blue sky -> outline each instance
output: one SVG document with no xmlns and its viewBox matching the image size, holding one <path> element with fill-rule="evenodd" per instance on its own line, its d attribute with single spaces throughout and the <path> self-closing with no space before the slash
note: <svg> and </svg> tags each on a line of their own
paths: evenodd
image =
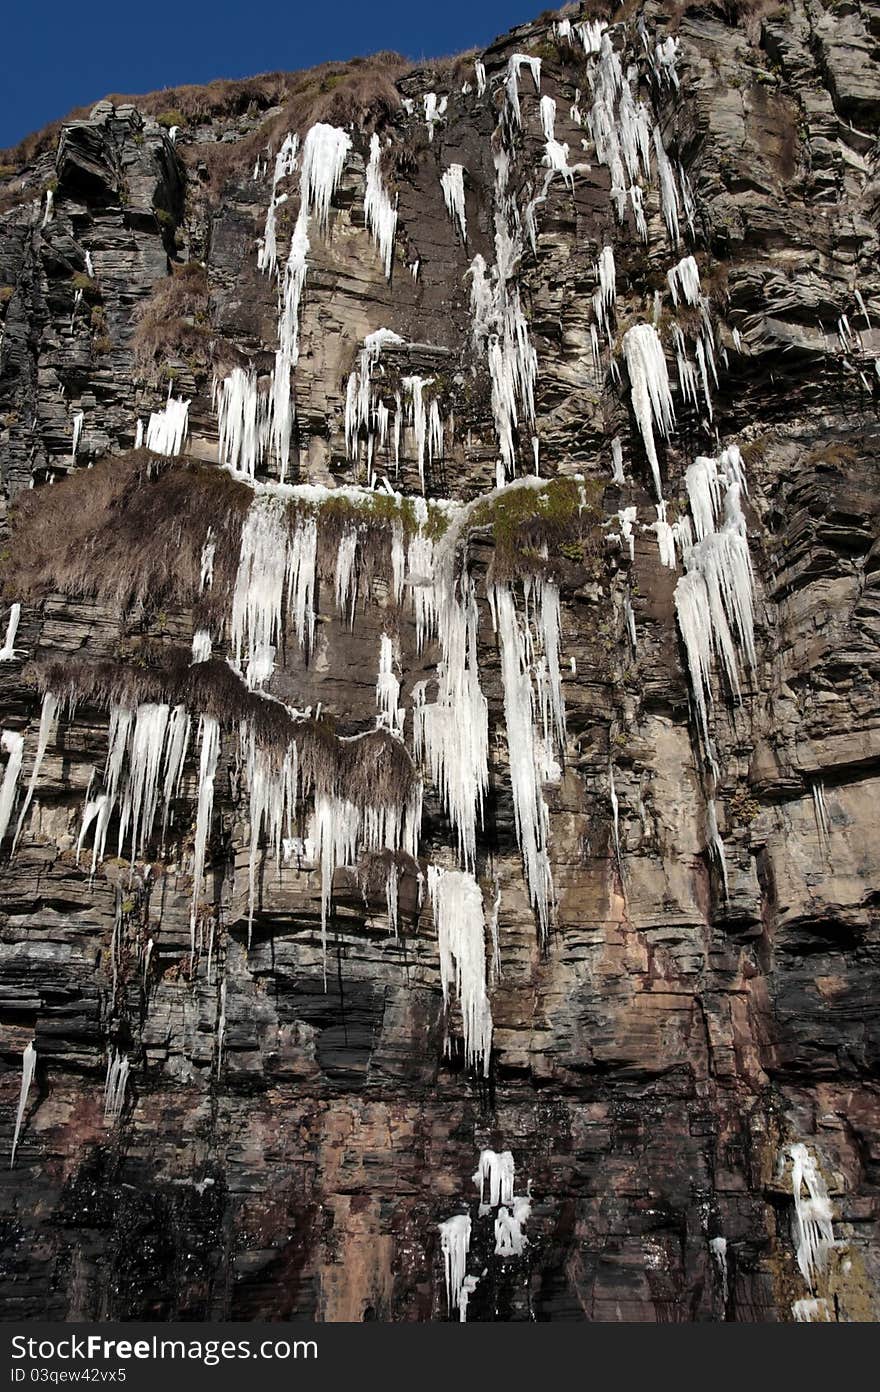
<svg viewBox="0 0 880 1392">
<path fill-rule="evenodd" d="M 0 147 L 14 144 L 26 134 L 112 91 L 134 94 L 183 83 L 307 67 L 329 59 L 342 59 L 389 48 L 415 59 L 442 56 L 488 42 L 498 34 L 537 15 L 543 0 L 359 0 L 306 0 L 254 0 L 249 4 L 212 0 L 177 0 L 173 4 L 145 3 L 141 0 L 9 0 L 3 22 L 4 71 L 0 88 Z"/>
</svg>

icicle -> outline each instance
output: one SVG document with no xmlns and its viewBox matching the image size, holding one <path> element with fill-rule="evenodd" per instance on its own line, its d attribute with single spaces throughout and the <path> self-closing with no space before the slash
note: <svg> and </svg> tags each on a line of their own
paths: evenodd
<svg viewBox="0 0 880 1392">
<path fill-rule="evenodd" d="M 673 247 L 677 246 L 679 241 L 679 224 L 678 220 L 679 208 L 674 171 L 665 151 L 659 126 L 655 126 L 653 134 L 654 146 L 660 189 L 662 211 Z"/>
<path fill-rule="evenodd" d="M 303 145 L 301 169 L 301 198 L 308 215 L 314 216 L 322 233 L 327 231 L 331 201 L 342 174 L 346 157 L 352 145 L 351 138 L 346 131 L 324 123 L 318 123 L 309 128 Z"/>
<path fill-rule="evenodd" d="M 267 450 L 272 434 L 271 397 L 259 391 L 255 370 L 235 368 L 225 379 L 214 379 L 214 400 L 218 415 L 218 455 L 220 463 L 254 478 Z"/>
<path fill-rule="evenodd" d="M 540 98 L 539 113 L 545 142 L 552 142 L 555 137 L 556 101 L 550 96 L 545 95 Z"/>
<path fill-rule="evenodd" d="M 195 952 L 195 921 L 203 884 L 207 846 L 212 820 L 214 793 L 214 782 L 220 750 L 220 730 L 218 721 L 214 716 L 202 715 L 199 723 L 200 758 L 196 825 L 194 840 L 193 869 L 193 892 L 191 922 L 191 950 Z"/>
<path fill-rule="evenodd" d="M 518 1197 L 514 1199 L 512 1210 L 504 1206 L 500 1207 L 494 1225 L 495 1243 L 494 1254 L 504 1258 L 521 1255 L 529 1241 L 521 1229 L 531 1213 L 531 1204 L 528 1198 Z"/>
<path fill-rule="evenodd" d="M 45 228 L 52 219 L 54 215 L 54 194 L 52 189 L 46 189 L 46 199 L 44 213 L 41 225 L 41 228 Z"/>
<path fill-rule="evenodd" d="M 16 602 L 11 605 L 5 639 L 0 654 L 0 662 L 8 662 L 16 659 L 18 655 L 15 650 L 14 646 L 20 621 L 21 609 L 21 602 Z"/>
<path fill-rule="evenodd" d="M 429 626 L 436 625 L 443 656 L 437 670 L 438 690 L 435 703 L 424 701 L 424 684 L 413 690 L 414 750 L 417 760 L 425 756 L 431 776 L 457 834 L 459 855 L 468 868 L 475 864 L 477 818 L 482 819 L 483 798 L 488 786 L 488 706 L 480 687 L 477 654 L 478 611 L 472 582 L 465 576 L 456 584 L 454 549 L 446 547 L 432 586 L 426 585 L 420 566 L 431 563 L 431 542 L 416 536 L 410 544 L 408 567 L 412 580 L 416 607 L 417 641 L 421 644 Z"/>
<path fill-rule="evenodd" d="M 482 97 L 486 89 L 486 76 L 485 67 L 481 59 L 476 59 L 474 64 L 477 87 L 477 93 L 478 97 Z"/>
<path fill-rule="evenodd" d="M 444 172 L 441 177 L 441 184 L 447 211 L 450 217 L 458 226 L 462 240 L 466 245 L 467 239 L 467 227 L 464 182 L 464 170 L 462 165 L 453 163 Z"/>
<path fill-rule="evenodd" d="M 393 643 L 388 634 L 382 633 L 380 641 L 380 651 L 379 672 L 377 681 L 376 698 L 380 714 L 379 723 L 398 736 L 403 736 L 403 712 L 398 706 L 400 683 L 393 671 L 394 658 Z"/>
<path fill-rule="evenodd" d="M 423 106 L 425 119 L 428 131 L 429 142 L 433 142 L 434 128 L 444 114 L 447 108 L 448 99 L 444 95 L 439 101 L 435 92 L 427 92 L 423 98 Z"/>
<path fill-rule="evenodd" d="M 612 831 L 616 862 L 619 868 L 621 864 L 621 858 L 619 832 L 619 803 L 616 791 L 613 764 L 609 768 L 609 792 L 612 811 Z"/>
<path fill-rule="evenodd" d="M 84 254 L 85 260 L 86 273 L 90 279 L 95 279 L 95 270 L 90 250 L 86 250 Z"/>
<path fill-rule="evenodd" d="M 448 1010 L 451 986 L 453 981 L 461 1009 L 466 1066 L 479 1069 L 488 1078 L 491 1055 L 492 1017 L 486 989 L 483 895 L 470 872 L 444 870 L 431 864 L 428 868 L 428 886 L 437 931 L 444 1005 Z"/>
<path fill-rule="evenodd" d="M 122 799 L 117 852 L 122 856 L 127 830 L 131 825 L 131 853 L 133 862 L 138 853 L 142 853 L 151 833 L 157 806 L 161 761 L 168 725 L 169 709 L 167 705 L 144 703 L 137 709 L 129 756 L 129 775 Z"/>
<path fill-rule="evenodd" d="M 168 457 L 180 455 L 188 430 L 188 413 L 190 401 L 169 396 L 165 408 L 150 415 L 146 433 L 146 448 L 155 453 Z"/>
<path fill-rule="evenodd" d="M 485 1149 L 480 1152 L 477 1170 L 473 1176 L 473 1181 L 479 1192 L 481 1207 L 495 1208 L 500 1205 L 511 1206 L 514 1200 L 515 1164 L 513 1154 L 508 1150 L 498 1153 L 490 1149 Z"/>
<path fill-rule="evenodd" d="M 260 838 L 265 834 L 278 866 L 282 864 L 282 851 L 285 832 L 291 837 L 297 799 L 298 777 L 298 760 L 296 744 L 291 742 L 280 764 L 273 757 L 273 753 L 259 747 L 252 729 L 246 741 L 246 763 L 250 802 L 249 812 L 250 842 L 248 873 L 248 945 L 250 949 L 256 898 L 256 869 Z"/>
<path fill-rule="evenodd" d="M 390 279 L 394 241 L 398 215 L 396 205 L 392 203 L 382 179 L 381 166 L 381 147 L 378 135 L 374 133 L 371 138 L 370 157 L 366 171 L 365 200 L 364 207 L 367 224 L 379 251 L 386 277 Z"/>
<path fill-rule="evenodd" d="M 615 437 L 611 442 L 612 460 L 612 482 L 618 485 L 625 485 L 625 480 L 623 469 L 623 454 L 622 443 L 619 437 Z"/>
<path fill-rule="evenodd" d="M 144 439 L 144 424 L 142 419 L 138 418 L 136 423 L 134 445 L 135 450 L 139 450 L 143 447 Z"/>
<path fill-rule="evenodd" d="M 444 1255 L 447 1304 L 450 1318 L 454 1309 L 461 1311 L 463 1287 L 466 1279 L 466 1265 L 471 1239 L 471 1220 L 469 1215 L 461 1214 L 452 1217 L 439 1225 L 441 1237 L 441 1249 Z"/>
<path fill-rule="evenodd" d="M 694 306 L 700 304 L 701 292 L 699 271 L 695 258 L 691 256 L 686 256 L 670 269 L 667 275 L 667 279 L 674 305 L 679 305 L 679 293 L 687 304 Z"/>
<path fill-rule="evenodd" d="M 112 1126 L 118 1121 L 125 1104 L 125 1096 L 130 1067 L 129 1059 L 114 1048 L 108 1058 L 104 1100 L 104 1120 L 107 1125 Z"/>
<path fill-rule="evenodd" d="M 10 1162 L 10 1169 L 14 1168 L 16 1154 L 29 1093 L 36 1067 L 37 1057 L 34 1041 L 30 1041 L 22 1053 L 22 1077 L 14 1130 Z"/>
<path fill-rule="evenodd" d="M 326 986 L 326 960 L 327 928 L 331 903 L 333 875 L 337 867 L 352 864 L 356 859 L 360 828 L 360 815 L 357 807 L 348 800 L 317 794 L 315 798 L 315 807 L 312 837 L 321 871 L 321 927 L 325 980 Z"/>
<path fill-rule="evenodd" d="M 73 421 L 73 427 L 71 453 L 74 461 L 76 458 L 82 434 L 84 419 L 84 411 L 79 411 L 74 414 Z"/>
<path fill-rule="evenodd" d="M 666 364 L 661 343 L 653 326 L 639 323 L 623 335 L 623 347 L 631 383 L 633 411 L 640 429 L 651 468 L 657 497 L 662 499 L 662 489 L 653 429 L 655 422 L 664 436 L 668 436 L 674 426 L 674 412 Z"/>
<path fill-rule="evenodd" d="M 59 706 L 59 699 L 50 692 L 46 692 L 43 699 L 35 760 L 25 797 L 20 813 L 13 842 L 13 852 L 18 842 L 35 792 L 40 771 L 48 743 L 56 724 Z"/>
<path fill-rule="evenodd" d="M 547 845 L 549 829 L 549 812 L 539 783 L 534 733 L 532 683 L 529 675 L 525 644 L 509 587 L 496 585 L 493 590 L 501 648 L 501 663 L 510 770 L 517 836 L 523 859 L 530 900 L 536 912 L 542 941 L 546 939 L 549 924 L 552 884 Z"/>
<path fill-rule="evenodd" d="M 212 655 L 212 641 L 210 631 L 204 628 L 200 628 L 195 632 L 192 642 L 192 663 L 196 664 L 209 661 Z"/>
<path fill-rule="evenodd" d="M 521 125 L 521 111 L 519 97 L 519 80 L 522 67 L 529 66 L 536 92 L 540 92 L 541 70 L 541 58 L 516 52 L 509 58 L 506 82 L 506 102 L 512 124 L 518 129 Z"/>
<path fill-rule="evenodd" d="M 816 1275 L 825 1269 L 829 1252 L 834 1245 L 831 1205 L 826 1186 L 815 1160 L 803 1143 L 793 1143 L 786 1148 L 792 1164 L 792 1189 L 795 1211 L 793 1233 L 797 1250 L 797 1264 L 811 1291 L 815 1288 Z M 808 1198 L 802 1195 L 806 1186 Z"/>
<path fill-rule="evenodd" d="M 604 326 L 607 316 L 614 311 L 616 292 L 616 274 L 613 250 L 611 246 L 606 245 L 601 251 L 594 271 L 598 281 L 598 288 L 593 298 L 593 305 L 600 328 Z"/>
</svg>

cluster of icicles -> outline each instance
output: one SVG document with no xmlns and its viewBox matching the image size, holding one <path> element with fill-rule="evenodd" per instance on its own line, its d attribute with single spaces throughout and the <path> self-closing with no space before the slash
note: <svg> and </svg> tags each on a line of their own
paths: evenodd
<svg viewBox="0 0 880 1392">
<path fill-rule="evenodd" d="M 521 1255 L 529 1242 L 523 1229 L 531 1214 L 531 1199 L 527 1196 L 516 1196 L 514 1192 L 515 1172 L 514 1157 L 510 1151 L 497 1152 L 487 1148 L 480 1153 L 478 1167 L 472 1179 L 479 1193 L 478 1220 L 493 1221 L 495 1242 L 494 1255 L 506 1259 Z M 460 1322 L 466 1322 L 468 1303 L 480 1281 L 488 1272 L 484 1269 L 478 1277 L 467 1272 L 473 1225 L 470 1213 L 459 1213 L 439 1224 L 444 1263 L 447 1306 L 450 1318 L 456 1313 Z"/>
<path fill-rule="evenodd" d="M 278 285 L 278 348 L 266 381 L 242 366 L 215 381 L 220 462 L 251 482 L 255 495 L 244 526 L 228 631 L 233 666 L 257 694 L 273 674 L 277 649 L 290 636 L 307 655 L 314 644 L 319 506 L 331 494 L 359 506 L 371 498 L 369 490 L 286 485 L 294 410 L 292 377 L 299 355 L 299 315 L 312 235 L 329 231 L 330 206 L 353 143 L 347 132 L 322 123 L 285 139 L 277 155 L 258 263 Z M 478 606 L 472 579 L 455 561 L 455 546 L 469 509 L 452 509 L 453 523 L 439 544 L 429 536 L 425 499 L 416 499 L 417 530 L 406 539 L 402 523 L 392 529 L 390 593 L 397 605 L 408 591 L 416 619 L 418 646 L 436 637 L 441 655 L 435 678 L 412 691 L 412 753 L 433 780 L 456 833 L 459 869 L 431 868 L 429 890 L 439 935 L 444 996 L 459 995 L 468 1062 L 487 1069 L 492 1019 L 486 992 L 482 895 L 474 877 L 477 838 L 488 781 L 488 712 L 477 664 Z M 738 449 L 694 461 L 686 478 L 692 519 L 667 522 L 655 434 L 667 437 L 676 423 L 672 389 L 656 324 L 635 324 L 621 339 L 636 415 L 659 499 L 654 529 L 665 565 L 684 564 L 675 597 L 701 733 L 711 760 L 708 720 L 711 661 L 716 654 L 736 696 L 740 689 L 740 654 L 754 664 L 752 579 L 741 503 L 745 481 Z M 556 137 L 557 103 L 545 95 L 538 104 L 545 149 L 540 189 L 521 213 L 509 181 L 523 119 L 520 84 L 524 68 L 540 95 L 541 59 L 517 52 L 506 65 L 499 143 L 494 149 L 494 265 L 477 254 L 469 267 L 473 346 L 487 363 L 498 446 L 498 487 L 516 474 L 521 438 L 529 437 L 536 475 L 540 464 L 534 398 L 537 363 L 517 278 L 527 239 L 537 249 L 537 212 L 556 176 L 571 186 L 578 169 Z M 515 821 L 530 899 L 544 939 L 554 912 L 544 784 L 557 776 L 566 738 L 560 664 L 559 592 L 552 581 L 527 579 L 521 606 L 508 584 L 495 584 L 487 594 L 499 642 Z M 308 792 L 315 806 L 306 846 L 322 876 L 322 937 L 326 939 L 333 871 L 368 850 L 418 855 L 421 790 L 401 808 L 355 806 L 340 788 L 308 788 L 302 783 L 295 742 L 282 758 L 261 748 L 246 724 L 238 736 L 250 794 L 249 918 L 253 921 L 258 847 L 264 837 L 280 862 L 290 853 L 297 806 Z M 578 25 L 562 20 L 556 36 L 584 48 L 592 100 L 585 117 L 575 101 L 570 119 L 589 130 L 599 160 L 611 171 L 611 200 L 621 222 L 629 204 L 641 234 L 647 239 L 642 190 L 655 174 L 670 242 L 679 245 L 681 214 L 693 234 L 693 200 L 685 174 L 674 170 L 646 107 L 634 99 L 639 64 L 624 66 L 603 23 Z M 92 872 L 102 857 L 112 815 L 119 812 L 118 850 L 142 855 L 160 817 L 164 837 L 192 738 L 192 716 L 182 707 L 147 703 L 136 710 L 112 709 L 107 767 L 100 790 L 88 796 L 76 851 L 81 855 L 91 830 Z M 430 464 L 443 456 L 445 426 L 428 377 L 402 376 L 391 403 L 381 388 L 382 352 L 406 353 L 407 343 L 389 328 L 368 334 L 348 382 L 345 405 L 346 446 L 354 460 L 366 439 L 366 465 L 372 486 L 376 451 L 387 450 L 398 467 L 402 430 L 410 427 L 423 491 Z M 692 363 L 681 330 L 674 330 L 681 401 L 696 405 L 699 386 L 711 420 L 710 380 L 716 380 L 713 329 L 694 256 L 684 256 L 667 274 L 669 297 L 699 311 L 701 328 Z M 193 947 L 221 745 L 219 722 L 206 714 L 197 718 L 198 778 L 193 873 Z M 374 134 L 365 171 L 364 214 L 386 276 L 391 274 L 398 211 L 382 176 L 382 144 Z M 614 248 L 604 245 L 595 261 L 593 356 L 600 373 L 602 332 L 611 346 L 616 294 Z M 377 723 L 401 741 L 407 729 L 390 637 L 382 635 L 377 684 Z M 171 397 L 147 424 L 145 445 L 163 456 L 180 454 L 186 438 L 189 403 Z M 334 588 L 337 610 L 352 623 L 357 598 L 359 538 L 351 526 L 339 545 Z M 22 735 L 4 730 L 1 743 L 9 756 L 0 793 L 0 835 L 10 822 L 23 753 Z M 463 242 L 467 243 L 466 169 L 453 163 L 440 176 L 445 204 Z M 15 832 L 20 833 L 59 706 L 51 692 L 45 697 L 36 762 Z M 298 211 L 285 260 L 279 257 L 277 217 L 298 174 Z M 676 86 L 674 43 L 652 47 L 641 30 L 646 57 L 658 79 Z M 209 658 L 215 636 L 203 630 L 194 636 L 193 661 Z M 635 508 L 619 513 L 621 543 L 632 547 Z M 447 104 L 425 98 L 425 116 L 431 135 Z M 211 585 L 213 541 L 205 538 L 202 587 Z M 277 485 L 255 482 L 270 458 L 281 476 Z M 622 449 L 615 440 L 614 479 L 623 483 Z M 474 66 L 479 97 L 488 87 L 480 60 Z M 396 888 L 389 890 L 389 919 L 397 923 Z M 301 505 L 291 527 L 290 503 Z"/>
</svg>

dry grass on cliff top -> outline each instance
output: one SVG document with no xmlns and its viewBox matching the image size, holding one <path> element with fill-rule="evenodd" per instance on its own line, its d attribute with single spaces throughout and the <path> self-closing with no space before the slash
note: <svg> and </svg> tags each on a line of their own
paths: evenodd
<svg viewBox="0 0 880 1392">
<path fill-rule="evenodd" d="M 215 466 L 178 460 L 171 463 L 143 450 L 100 460 L 92 468 L 77 470 L 57 483 L 20 493 L 13 509 L 9 542 L 3 565 L 3 592 L 12 599 L 38 599 L 56 591 L 74 597 L 91 597 L 121 611 L 137 603 L 154 609 L 173 604 L 196 604 L 208 619 L 214 612 L 225 612 L 236 574 L 242 521 L 252 498 L 251 490 Z M 201 556 L 209 525 L 216 545 L 213 587 L 200 596 Z"/>
<path fill-rule="evenodd" d="M 288 130 L 303 131 L 318 120 L 340 125 L 354 123 L 366 129 L 380 125 L 400 107 L 400 97 L 394 82 L 413 66 L 401 54 L 385 51 L 366 57 L 359 57 L 343 62 L 330 62 L 308 70 L 269 73 L 242 79 L 218 79 L 206 84 L 177 86 L 141 95 L 109 94 L 106 99 L 116 105 L 131 104 L 151 118 L 180 117 L 173 124 L 193 126 L 245 116 L 258 117 L 263 112 L 275 113 L 240 141 L 209 143 L 179 147 L 184 160 L 196 156 L 208 165 L 212 184 L 245 167 L 271 142 L 277 144 Z M 0 164 L 17 170 L 54 148 L 61 130 L 68 122 L 89 118 L 90 106 L 77 108 L 0 153 Z"/>
<path fill-rule="evenodd" d="M 398 809 L 414 793 L 419 776 L 406 747 L 386 730 L 377 729 L 357 738 L 338 738 L 331 721 L 296 717 L 280 702 L 248 689 L 239 675 L 221 658 L 193 664 L 189 648 L 147 643 L 141 646 L 136 664 L 112 659 L 93 661 L 76 656 L 33 662 L 25 674 L 41 691 L 51 691 L 59 698 L 104 709 L 116 704 L 132 710 L 145 701 L 184 705 L 193 715 L 209 714 L 231 730 L 246 721 L 258 744 L 279 766 L 291 744 L 296 744 L 301 789 L 348 798 L 361 808 L 380 806 Z"/>
</svg>

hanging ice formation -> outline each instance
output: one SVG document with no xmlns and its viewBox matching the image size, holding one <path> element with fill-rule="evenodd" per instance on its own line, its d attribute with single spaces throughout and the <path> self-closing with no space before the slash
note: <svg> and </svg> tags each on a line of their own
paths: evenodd
<svg viewBox="0 0 880 1392">
<path fill-rule="evenodd" d="M 520 1196 L 514 1198 L 511 1207 L 500 1206 L 494 1225 L 495 1239 L 495 1255 L 507 1258 L 520 1255 L 528 1244 L 528 1240 L 522 1229 L 531 1214 L 531 1203 L 528 1197 Z"/>
<path fill-rule="evenodd" d="M 117 706 L 111 709 L 107 761 L 102 792 L 93 799 L 87 799 L 77 845 L 77 860 L 81 855 L 89 829 L 93 826 L 92 873 L 104 857 L 107 831 L 114 807 L 119 805 L 118 855 L 122 857 L 129 834 L 132 860 L 145 852 L 153 832 L 160 800 L 163 805 L 163 837 L 172 800 L 178 795 L 189 741 L 190 717 L 183 706 L 145 703 L 133 711 Z"/>
<path fill-rule="evenodd" d="M 383 633 L 380 640 L 380 656 L 376 695 L 379 712 L 379 723 L 383 725 L 398 737 L 402 737 L 405 712 L 398 706 L 400 683 L 394 672 L 394 644 L 389 634 Z"/>
<path fill-rule="evenodd" d="M 347 453 L 350 459 L 357 460 L 361 435 L 365 432 L 367 439 L 366 453 L 368 468 L 372 468 L 376 447 L 382 450 L 388 443 L 390 415 L 382 400 L 381 391 L 374 391 L 372 385 L 373 374 L 380 361 L 383 349 L 402 345 L 406 342 L 400 335 L 386 328 L 379 328 L 365 337 L 364 345 L 359 354 L 357 368 L 349 376 L 347 384 L 344 421 Z M 399 461 L 399 445 L 402 406 L 398 392 L 395 401 L 395 467 Z"/>
<path fill-rule="evenodd" d="M 21 602 L 16 602 L 11 605 L 5 638 L 0 654 L 0 662 L 14 661 L 17 656 L 14 646 L 20 621 L 21 611 Z"/>
<path fill-rule="evenodd" d="M 508 586 L 495 586 L 493 593 L 501 650 L 501 662 L 508 749 L 517 838 L 522 853 L 529 896 L 537 917 L 542 941 L 546 941 L 550 918 L 553 892 L 548 850 L 549 812 L 541 787 L 535 739 L 532 682 L 529 672 L 526 639 L 518 620 L 512 595 Z"/>
<path fill-rule="evenodd" d="M 687 256 L 670 269 L 667 275 L 667 279 L 674 305 L 678 307 L 680 295 L 687 305 L 695 306 L 700 303 L 701 291 L 699 271 L 695 258 L 691 256 Z"/>
<path fill-rule="evenodd" d="M 462 1308 L 462 1292 L 466 1277 L 466 1266 L 471 1237 L 471 1220 L 468 1214 L 455 1215 L 439 1225 L 441 1237 L 441 1248 L 444 1257 L 447 1306 L 451 1317 L 453 1310 L 458 1310 L 463 1321 L 465 1317 Z"/>
<path fill-rule="evenodd" d="M 507 202 L 496 185 L 496 263 L 489 278 L 484 258 L 478 254 L 470 266 L 474 342 L 477 347 L 485 346 L 492 388 L 492 408 L 498 442 L 506 476 L 511 478 L 516 472 L 516 435 L 521 413 L 533 434 L 534 417 L 534 389 L 537 372 L 537 356 L 530 340 L 515 273 L 523 249 L 519 232 L 511 233 L 507 227 Z"/>
<path fill-rule="evenodd" d="M 477 820 L 482 821 L 483 798 L 488 786 L 488 707 L 480 686 L 477 653 L 478 611 L 473 583 L 465 569 L 459 577 L 456 571 L 453 528 L 449 530 L 435 556 L 433 544 L 425 537 L 415 537 L 409 547 L 408 568 L 414 584 L 418 644 L 436 630 L 442 656 L 437 668 L 437 692 L 435 701 L 427 702 L 424 683 L 413 690 L 414 752 L 416 760 L 425 759 L 432 779 L 457 834 L 458 853 L 466 868 L 475 865 Z"/>
<path fill-rule="evenodd" d="M 34 1042 L 30 1041 L 22 1053 L 22 1076 L 11 1150 L 10 1169 L 14 1168 L 16 1153 L 30 1089 L 34 1076 L 37 1058 Z"/>
<path fill-rule="evenodd" d="M 453 984 L 461 1008 L 466 1066 L 481 1070 L 488 1077 L 491 1053 L 492 1017 L 486 988 L 485 951 L 485 929 L 482 894 L 472 875 L 466 871 L 445 870 L 432 864 L 428 868 L 428 887 L 437 932 L 444 1006 L 448 1009 Z"/>
<path fill-rule="evenodd" d="M 199 728 L 200 757 L 198 781 L 197 813 L 194 840 L 193 865 L 193 893 L 191 919 L 191 948 L 195 951 L 195 923 L 204 875 L 207 844 L 211 826 L 214 796 L 214 782 L 220 749 L 220 732 L 218 720 L 209 714 L 200 717 Z"/>
<path fill-rule="evenodd" d="M 56 724 L 59 707 L 59 700 L 52 692 L 45 692 L 42 705 L 37 747 L 34 764 L 17 824 L 13 845 L 13 851 L 20 837 L 27 814 L 30 808 L 48 743 Z"/>
<path fill-rule="evenodd" d="M 441 177 L 441 184 L 448 215 L 458 227 L 463 242 L 467 243 L 467 224 L 465 202 L 464 177 L 464 170 L 462 165 L 453 163 L 444 172 Z"/>
<path fill-rule="evenodd" d="M 2 842 L 8 828 L 16 795 L 19 777 L 23 760 L 24 738 L 19 732 L 4 729 L 0 735 L 0 747 L 8 756 L 0 792 L 0 842 Z"/>
<path fill-rule="evenodd" d="M 311 651 L 314 638 L 315 615 L 314 606 L 317 542 L 317 524 L 314 515 L 298 514 L 294 528 L 290 529 L 286 497 L 271 489 L 257 489 L 242 530 L 241 550 L 232 603 L 231 640 L 236 663 L 243 667 L 249 687 L 260 687 L 274 671 L 275 650 L 283 632 L 282 621 L 286 600 L 287 615 L 300 647 Z"/>
<path fill-rule="evenodd" d="M 540 93 L 541 75 L 541 58 L 527 54 L 515 53 L 509 58 L 506 81 L 506 109 L 513 125 L 518 128 L 522 122 L 519 94 L 519 81 L 523 66 L 527 66 L 531 73 L 536 93 Z"/>
<path fill-rule="evenodd" d="M 265 750 L 258 745 L 252 730 L 245 735 L 242 731 L 243 753 L 245 757 L 249 792 L 250 844 L 248 870 L 248 944 L 250 948 L 256 899 L 256 873 L 260 839 L 264 834 L 275 857 L 276 865 L 281 866 L 283 840 L 292 838 L 298 791 L 298 757 L 296 744 L 292 741 L 280 760 L 273 751 Z"/>
<path fill-rule="evenodd" d="M 259 389 L 255 370 L 237 367 L 223 380 L 214 377 L 213 400 L 218 417 L 218 450 L 219 462 L 253 479 L 269 448 L 272 437 L 271 395 Z"/>
<path fill-rule="evenodd" d="M 670 434 L 675 420 L 666 363 L 661 343 L 654 327 L 644 323 L 633 326 L 623 335 L 623 348 L 631 385 L 633 411 L 642 436 L 658 499 L 662 499 L 662 487 L 654 437 L 654 425 L 666 437 Z"/>
<path fill-rule="evenodd" d="M 753 622 L 753 578 L 741 498 L 746 483 L 739 448 L 730 445 L 717 460 L 699 457 L 687 471 L 686 480 L 696 542 L 683 546 L 684 575 L 678 580 L 673 599 L 686 653 L 692 691 L 701 733 L 711 759 L 711 741 L 708 728 L 708 707 L 711 703 L 711 663 L 713 651 L 718 655 L 734 697 L 740 699 L 739 648 L 750 668 L 756 663 Z"/>
<path fill-rule="evenodd" d="M 300 168 L 300 205 L 284 270 L 279 276 L 278 346 L 265 409 L 264 431 L 271 442 L 282 483 L 286 477 L 289 461 L 291 431 L 294 417 L 291 377 L 299 358 L 299 309 L 307 271 L 310 219 L 314 218 L 323 236 L 328 230 L 330 206 L 352 143 L 348 132 L 324 123 L 318 123 L 309 128 L 302 147 L 301 158 L 297 162 L 298 144 L 295 134 L 287 137 L 276 159 L 275 174 L 264 236 L 258 251 L 258 264 L 261 269 L 277 275 L 277 249 L 275 227 L 275 210 L 287 195 L 275 196 L 278 182 Z M 255 465 L 245 465 L 245 471 L 253 477 Z M 382 236 L 387 235 L 387 218 L 382 224 Z M 378 192 L 374 180 L 373 193 Z"/>
<path fill-rule="evenodd" d="M 593 308 L 600 328 L 604 328 L 608 317 L 614 312 L 616 293 L 616 274 L 613 248 L 607 244 L 600 253 L 595 269 L 598 287 L 593 296 Z"/>
<path fill-rule="evenodd" d="M 477 1170 L 472 1179 L 479 1192 L 479 1200 L 481 1208 L 496 1208 L 499 1204 L 511 1205 L 514 1199 L 515 1164 L 513 1154 L 508 1150 L 498 1153 L 490 1149 L 485 1149 L 480 1152 Z"/>
<path fill-rule="evenodd" d="M 434 128 L 446 112 L 449 99 L 445 95 L 438 100 L 436 93 L 429 92 L 424 95 L 423 102 L 424 115 L 428 133 L 429 142 L 433 142 Z"/>
<path fill-rule="evenodd" d="M 75 461 L 77 454 L 82 434 L 84 419 L 84 411 L 77 411 L 73 418 L 73 424 L 71 454 Z"/>
<path fill-rule="evenodd" d="M 109 1055 L 105 1082 L 104 1105 L 104 1117 L 106 1125 L 113 1126 L 118 1120 L 124 1107 L 126 1090 L 130 1067 L 129 1058 L 114 1048 Z"/>
<path fill-rule="evenodd" d="M 180 454 L 188 432 L 188 419 L 189 401 L 172 397 L 169 387 L 169 393 L 165 408 L 150 415 L 146 432 L 146 448 L 155 453 L 168 457 L 175 456 Z"/>
<path fill-rule="evenodd" d="M 786 1148 L 791 1161 L 792 1190 L 795 1210 L 793 1228 L 798 1266 L 810 1290 L 815 1291 L 816 1276 L 826 1268 L 829 1251 L 834 1247 L 831 1205 L 826 1186 L 815 1159 L 803 1143 L 793 1143 Z"/>
<path fill-rule="evenodd" d="M 379 251 L 386 277 L 390 279 L 391 273 L 394 239 L 398 217 L 396 203 L 392 204 L 382 178 L 381 165 L 381 144 L 378 136 L 375 132 L 371 137 L 370 157 L 366 170 L 365 199 L 365 215 L 368 226 Z"/>
</svg>

